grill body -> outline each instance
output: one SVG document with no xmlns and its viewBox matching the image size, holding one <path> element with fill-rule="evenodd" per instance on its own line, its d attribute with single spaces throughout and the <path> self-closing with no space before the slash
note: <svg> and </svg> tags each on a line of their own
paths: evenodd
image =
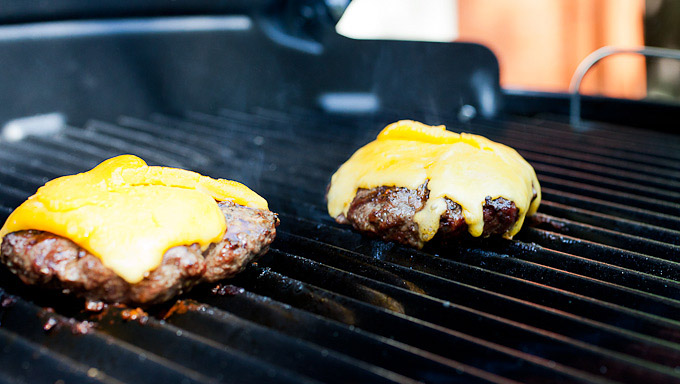
<svg viewBox="0 0 680 384">
<path fill-rule="evenodd" d="M 209 175 L 242 181 L 267 199 L 271 209 L 280 214 L 279 234 L 269 253 L 237 277 L 214 286 L 203 285 L 163 307 L 150 308 L 146 314 L 114 307 L 97 316 L 83 312 L 80 300 L 26 286 L 4 269 L 0 270 L 0 382 L 138 382 L 151 379 L 171 383 L 216 382 L 501 382 L 671 382 L 680 380 L 680 136 L 609 124 L 591 123 L 586 131 L 576 131 L 559 120 L 502 115 L 497 63 L 487 49 L 476 45 L 349 41 L 326 32 L 311 37 L 292 34 L 272 17 L 229 16 L 68 22 L 10 26 L 0 32 L 1 119 L 51 112 L 63 113 L 68 123 L 47 134 L 39 129 L 18 140 L 0 142 L 0 209 L 4 218 L 40 185 L 53 177 L 85 171 L 106 158 L 124 153 L 137 154 L 149 163 L 186 168 Z M 334 222 L 326 213 L 323 193 L 333 171 L 359 147 L 374 138 L 384 125 L 405 117 L 485 136 L 516 148 L 536 169 L 545 196 L 539 212 L 514 241 L 490 241 L 419 251 L 368 239 Z M 463 105 L 473 106 L 480 117 L 471 121 L 459 117 Z"/>
</svg>

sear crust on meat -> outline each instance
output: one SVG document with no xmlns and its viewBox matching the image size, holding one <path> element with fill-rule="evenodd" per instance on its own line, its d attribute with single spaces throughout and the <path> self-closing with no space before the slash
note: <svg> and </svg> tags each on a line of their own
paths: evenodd
<svg viewBox="0 0 680 384">
<path fill-rule="evenodd" d="M 349 207 L 347 217 L 341 215 L 335 220 L 342 224 L 350 224 L 356 229 L 368 235 L 414 247 L 420 247 L 424 244 L 420 241 L 418 224 L 413 219 L 415 214 L 423 208 L 429 196 L 426 182 L 416 190 L 400 187 L 387 187 L 383 186 L 370 189 L 359 189 Z M 482 236 L 501 235 L 510 229 L 518 219 L 519 213 L 514 203 L 501 197 L 494 199 L 487 197 L 483 209 L 484 228 Z M 440 225 L 434 241 L 444 242 L 457 238 L 467 233 L 467 225 L 460 205 L 446 197 L 447 209 L 440 218 Z"/>
<path fill-rule="evenodd" d="M 379 187 L 371 189 L 359 189 L 349 208 L 346 220 L 354 226 L 354 228 L 369 235 L 411 246 L 418 247 L 420 243 L 418 228 L 418 224 L 413 221 L 414 214 L 422 209 L 429 196 L 429 192 L 425 184 L 416 190 L 400 187 Z"/>
<path fill-rule="evenodd" d="M 233 276 L 241 271 L 250 262 L 267 252 L 269 245 L 275 238 L 279 218 L 271 211 L 246 207 L 228 202 L 220 202 L 219 206 L 227 220 L 227 231 L 220 242 L 211 244 L 203 253 L 197 244 L 173 247 L 165 253 L 161 264 L 139 283 L 130 284 L 103 265 L 100 259 L 81 248 L 70 240 L 47 232 L 31 230 L 11 233 L 4 237 L 1 248 L 0 260 L 25 283 L 62 289 L 66 293 L 73 293 L 91 302 L 102 301 L 135 305 L 148 305 L 162 302 L 189 290 L 193 286 L 201 282 L 212 282 Z"/>
</svg>

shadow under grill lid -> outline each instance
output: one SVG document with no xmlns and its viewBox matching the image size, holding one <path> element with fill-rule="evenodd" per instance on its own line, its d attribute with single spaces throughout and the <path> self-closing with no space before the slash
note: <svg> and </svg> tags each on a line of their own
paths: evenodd
<svg viewBox="0 0 680 384">
<path fill-rule="evenodd" d="M 13 143 L 0 143 L 0 212 L 4 218 L 48 179 L 87 170 L 108 157 L 130 152 L 153 164 L 191 169 L 211 176 L 239 180 L 266 198 L 272 210 L 280 213 L 281 227 L 269 253 L 234 279 L 198 287 L 173 303 L 144 312 L 112 307 L 97 319 L 81 311 L 82 304 L 73 298 L 24 286 L 3 267 L 0 288 L 0 382 L 137 382 L 149 377 L 171 383 L 214 382 L 498 382 L 669 382 L 680 378 L 680 136 L 602 125 L 577 133 L 565 124 L 541 120 L 480 121 L 464 126 L 449 125 L 450 130 L 477 133 L 516 148 L 536 169 L 545 197 L 538 213 L 512 241 L 491 241 L 441 249 L 414 250 L 363 237 L 346 226 L 337 225 L 327 214 L 323 195 L 331 174 L 358 148 L 372 139 L 394 116 L 380 116 L 365 120 L 321 115 L 306 111 L 281 112 L 262 109 L 247 113 L 225 110 L 215 115 L 188 111 L 183 117 L 154 115 L 143 119 L 123 116 L 114 122 L 92 120 L 82 127 L 66 127 L 52 136 L 29 136 Z"/>
</svg>

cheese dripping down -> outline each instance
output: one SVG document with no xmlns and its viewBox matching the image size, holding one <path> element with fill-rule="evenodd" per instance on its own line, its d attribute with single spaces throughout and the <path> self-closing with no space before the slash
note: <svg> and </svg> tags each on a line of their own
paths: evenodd
<svg viewBox="0 0 680 384">
<path fill-rule="evenodd" d="M 349 207 L 359 188 L 368 189 L 384 186 L 404 187 L 414 190 L 426 182 L 429 190 L 429 197 L 423 208 L 413 217 L 419 228 L 419 236 L 422 243 L 432 240 L 438 230 L 441 216 L 447 209 L 445 197 L 461 205 L 468 232 L 478 238 L 483 232 L 483 206 L 487 197 L 494 199 L 501 197 L 514 202 L 519 212 L 518 220 L 503 236 L 511 239 L 520 229 L 526 216 L 535 214 L 541 199 L 540 187 L 534 170 L 514 149 L 477 135 L 447 131 L 444 126 L 430 126 L 410 120 L 403 120 L 385 127 L 375 140 L 356 151 L 338 170 L 332 177 L 327 197 L 329 214 L 335 218 L 342 214 L 347 216 Z M 532 200 L 535 190 L 536 198 Z"/>
<path fill-rule="evenodd" d="M 226 230 L 225 218 L 216 201 L 229 201 L 249 207 L 267 209 L 267 202 L 253 191 L 238 182 L 206 177 L 194 172 L 173 168 L 149 166 L 140 158 L 130 155 L 122 155 L 105 161 L 90 171 L 74 175 L 61 177 L 48 182 L 26 201 L 13 211 L 0 231 L 0 237 L 15 231 L 34 229 L 49 232 L 69 239 L 101 260 L 103 264 L 129 283 L 137 283 L 159 266 L 166 251 L 175 246 L 197 244 L 204 250 L 213 242 L 220 241 Z"/>
</svg>

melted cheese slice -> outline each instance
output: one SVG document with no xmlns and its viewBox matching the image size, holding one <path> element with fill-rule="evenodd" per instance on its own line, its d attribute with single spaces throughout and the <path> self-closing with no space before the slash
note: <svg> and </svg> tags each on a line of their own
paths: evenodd
<svg viewBox="0 0 680 384">
<path fill-rule="evenodd" d="M 540 187 L 533 168 L 513 149 L 478 135 L 446 131 L 444 126 L 430 126 L 410 120 L 404 120 L 392 124 L 383 129 L 376 140 L 359 149 L 333 176 L 328 194 L 328 212 L 334 218 L 342 214 L 347 215 L 349 207 L 359 188 L 369 189 L 381 186 L 405 187 L 414 190 L 426 182 L 430 195 L 423 209 L 416 213 L 413 220 L 418 224 L 421 243 L 433 238 L 439 227 L 440 217 L 446 210 L 445 197 L 461 205 L 470 235 L 480 237 L 483 231 L 483 206 L 487 196 L 493 199 L 501 197 L 514 202 L 519 211 L 519 217 L 516 223 L 503 237 L 511 238 L 519 231 L 526 216 L 535 213 L 541 201 Z M 533 192 L 532 185 L 538 195 L 532 203 Z"/>
<path fill-rule="evenodd" d="M 88 172 L 57 178 L 47 183 L 12 213 L 0 231 L 0 237 L 15 231 L 32 229 L 50 232 L 69 239 L 99 258 L 105 266 L 130 283 L 138 283 L 161 263 L 164 253 L 171 247 L 198 243 L 204 250 L 213 242 L 220 241 L 226 230 L 225 218 L 215 201 L 228 201 L 255 208 L 267 209 L 267 201 L 240 183 L 206 177 L 194 172 L 172 168 L 149 166 L 140 158 L 128 154 L 107 160 Z"/>
</svg>

